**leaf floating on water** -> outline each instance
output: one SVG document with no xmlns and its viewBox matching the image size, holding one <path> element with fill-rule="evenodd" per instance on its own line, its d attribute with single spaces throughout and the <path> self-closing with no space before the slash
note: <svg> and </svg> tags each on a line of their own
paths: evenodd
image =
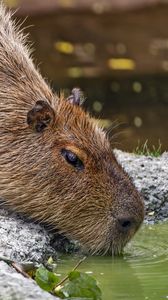
<svg viewBox="0 0 168 300">
<path fill-rule="evenodd" d="M 67 299 L 76 298 L 82 298 L 96 300 L 101 300 L 102 296 L 101 291 L 97 284 L 96 280 L 88 274 L 76 271 L 73 271 L 69 273 L 68 277 L 69 281 L 61 288 L 55 290 L 57 296 L 61 297 L 62 299 L 69 298 Z"/>
<path fill-rule="evenodd" d="M 36 272 L 35 279 L 38 285 L 44 290 L 49 292 L 53 290 L 56 285 L 59 281 L 59 277 L 58 277 L 53 273 L 49 271 L 45 268 L 43 267 L 39 267 Z"/>
</svg>

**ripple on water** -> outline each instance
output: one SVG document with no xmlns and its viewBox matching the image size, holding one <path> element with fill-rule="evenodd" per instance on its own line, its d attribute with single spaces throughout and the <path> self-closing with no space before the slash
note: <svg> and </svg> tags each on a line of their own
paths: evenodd
<svg viewBox="0 0 168 300">
<path fill-rule="evenodd" d="M 135 238 L 131 241 L 125 249 L 124 259 L 128 261 L 137 265 L 145 265 L 149 264 L 149 265 L 162 263 L 168 261 L 168 223 L 163 223 L 165 224 L 159 224 L 150 226 L 145 224 L 137 234 Z"/>
</svg>

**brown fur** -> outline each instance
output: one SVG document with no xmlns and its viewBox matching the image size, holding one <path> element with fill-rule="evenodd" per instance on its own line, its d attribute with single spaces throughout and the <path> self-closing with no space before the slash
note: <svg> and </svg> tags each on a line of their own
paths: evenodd
<svg viewBox="0 0 168 300">
<path fill-rule="evenodd" d="M 12 22 L 10 14 L 1 6 L 0 11 L 0 196 L 4 198 L 7 204 L 19 212 L 25 213 L 38 220 L 47 222 L 69 237 L 77 239 L 92 253 L 118 253 L 139 227 L 143 219 L 143 202 L 131 181 L 116 160 L 111 150 L 108 139 L 102 129 L 98 127 L 97 122 L 79 106 L 73 104 L 54 94 L 35 68 L 30 57 L 28 49 L 25 45 L 25 39 Z M 43 100 L 49 108 L 49 114 L 46 118 L 46 128 L 41 132 L 37 132 L 34 128 L 34 107 L 37 101 Z M 62 148 L 75 152 L 84 164 L 84 170 L 79 171 L 65 161 L 61 153 Z M 132 219 L 130 230 L 122 230 L 118 224 L 118 219 Z M 42 120 L 44 107 L 36 118 Z M 49 122 L 51 116 L 52 122 Z"/>
</svg>

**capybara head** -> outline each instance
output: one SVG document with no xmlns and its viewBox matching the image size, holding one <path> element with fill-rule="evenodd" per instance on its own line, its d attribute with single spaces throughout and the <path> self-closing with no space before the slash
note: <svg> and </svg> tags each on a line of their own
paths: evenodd
<svg viewBox="0 0 168 300">
<path fill-rule="evenodd" d="M 129 178 L 117 161 L 112 151 L 110 143 L 106 134 L 97 124 L 96 120 L 81 108 L 79 90 L 73 90 L 72 95 L 67 99 L 61 96 L 54 95 L 39 73 L 35 69 L 26 47 L 23 43 L 23 35 L 15 30 L 9 14 L 1 6 L 0 31 L 0 166 L 0 194 L 8 205 L 13 207 L 16 211 L 24 213 L 40 221 L 44 221 L 53 226 L 68 237 L 79 240 L 83 246 L 93 254 L 115 254 L 120 252 L 137 230 L 142 222 L 144 213 L 143 201 Z"/>
</svg>

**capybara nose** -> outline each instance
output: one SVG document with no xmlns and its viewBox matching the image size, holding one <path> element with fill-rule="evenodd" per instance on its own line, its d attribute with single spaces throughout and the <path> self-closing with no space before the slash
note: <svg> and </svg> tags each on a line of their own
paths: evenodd
<svg viewBox="0 0 168 300">
<path fill-rule="evenodd" d="M 137 223 L 133 217 L 120 217 L 116 220 L 118 221 L 118 225 L 120 232 L 124 233 L 128 233 L 130 230 L 135 229 L 135 231 L 137 227 Z"/>
</svg>

